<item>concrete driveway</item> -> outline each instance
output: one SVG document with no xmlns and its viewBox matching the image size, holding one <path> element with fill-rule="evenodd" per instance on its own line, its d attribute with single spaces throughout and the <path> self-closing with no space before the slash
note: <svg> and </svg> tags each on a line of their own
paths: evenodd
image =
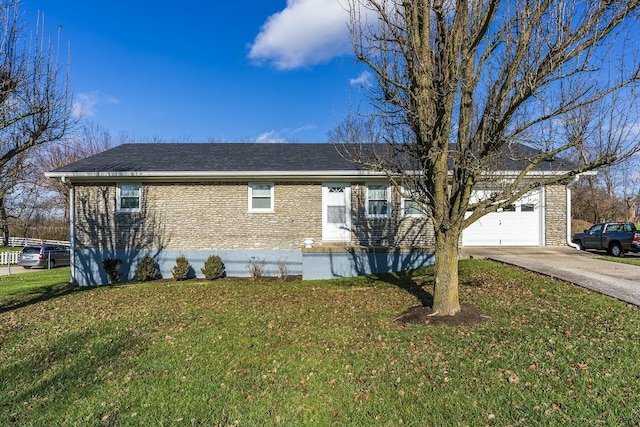
<svg viewBox="0 0 640 427">
<path fill-rule="evenodd" d="M 640 266 L 637 266 L 602 260 L 603 253 L 579 251 L 570 247 L 521 247 L 499 248 L 463 248 L 461 252 L 463 257 L 485 258 L 516 266 L 575 284 L 603 294 L 608 295 L 629 303 L 640 306 Z"/>
</svg>

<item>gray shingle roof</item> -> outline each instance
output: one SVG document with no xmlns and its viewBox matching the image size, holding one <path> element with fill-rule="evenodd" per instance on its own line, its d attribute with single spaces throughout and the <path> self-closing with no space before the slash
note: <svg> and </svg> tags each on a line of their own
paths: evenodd
<svg viewBox="0 0 640 427">
<path fill-rule="evenodd" d="M 347 174 L 357 173 L 366 169 L 363 165 L 348 160 L 335 145 L 326 143 L 278 143 L 274 144 L 252 143 L 143 143 L 141 144 L 124 144 L 109 150 L 54 170 L 52 174 L 56 176 L 80 174 L 141 174 L 157 172 L 166 175 L 184 173 L 213 172 L 232 175 L 250 172 L 276 173 L 297 172 L 303 173 L 326 172 L 343 172 Z M 538 155 L 538 150 L 518 144 L 503 148 L 504 155 L 499 156 L 500 170 L 513 171 L 521 170 L 528 163 L 527 159 Z M 572 169 L 572 164 L 556 160 L 549 162 L 541 162 L 534 170 L 552 172 Z"/>
<path fill-rule="evenodd" d="M 345 159 L 332 144 L 310 144 L 288 143 L 271 144 L 249 143 L 163 143 L 146 144 L 125 144 L 57 169 L 52 172 L 195 172 L 216 171 L 223 172 L 264 171 L 282 172 L 287 171 L 356 171 L 363 167 Z"/>
</svg>

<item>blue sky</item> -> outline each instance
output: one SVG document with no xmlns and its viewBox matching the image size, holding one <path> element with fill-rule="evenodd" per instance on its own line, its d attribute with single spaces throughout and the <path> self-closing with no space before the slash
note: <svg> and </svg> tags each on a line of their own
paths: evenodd
<svg viewBox="0 0 640 427">
<path fill-rule="evenodd" d="M 45 28 L 54 37 L 61 25 L 61 42 L 70 44 L 72 81 L 77 110 L 86 118 L 108 129 L 114 134 L 124 130 L 133 139 L 158 137 L 166 141 L 200 142 L 212 138 L 223 141 L 253 141 L 326 142 L 327 132 L 346 115 L 350 104 L 359 102 L 364 66 L 354 63 L 346 27 L 347 15 L 337 0 L 267 0 L 238 2 L 215 0 L 170 1 L 110 0 L 21 0 L 23 19 L 33 24 L 39 12 L 44 14 Z"/>
</svg>

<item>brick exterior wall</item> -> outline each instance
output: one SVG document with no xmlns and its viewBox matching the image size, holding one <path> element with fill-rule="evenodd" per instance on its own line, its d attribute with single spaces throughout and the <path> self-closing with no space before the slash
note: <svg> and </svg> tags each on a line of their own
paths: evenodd
<svg viewBox="0 0 640 427">
<path fill-rule="evenodd" d="M 354 244 L 365 246 L 427 247 L 435 245 L 435 238 L 431 221 L 426 218 L 416 217 L 402 217 L 401 195 L 390 186 L 391 196 L 391 215 L 387 218 L 367 218 L 365 209 L 366 199 L 366 182 L 353 184 L 351 189 L 352 199 L 352 240 Z"/>
<path fill-rule="evenodd" d="M 312 237 L 317 240 L 321 239 L 322 198 L 321 185 L 314 183 L 277 183 L 274 187 L 274 213 L 248 213 L 248 183 L 190 183 L 180 184 L 146 183 L 142 185 L 142 207 L 140 212 L 116 213 L 116 183 L 99 186 L 76 186 L 76 243 L 80 249 L 89 246 L 114 249 L 137 248 L 161 248 L 171 250 L 217 249 L 292 249 L 301 247 L 303 238 Z"/>
<path fill-rule="evenodd" d="M 545 188 L 545 198 L 544 202 L 545 208 L 545 236 L 546 246 L 562 246 L 567 244 L 566 234 L 567 232 L 567 204 L 566 200 L 567 190 L 566 186 L 562 185 L 553 185 Z"/>
<path fill-rule="evenodd" d="M 224 183 L 142 183 L 142 208 L 140 212 L 116 213 L 116 184 L 92 185 L 75 185 L 75 213 L 76 217 L 75 240 L 77 249 L 156 249 L 177 250 L 258 249 L 262 250 L 299 249 L 304 238 L 310 237 L 320 244 L 322 240 L 322 184 L 311 182 L 276 182 L 274 186 L 274 213 L 248 213 L 248 182 L 228 182 Z M 434 233 L 430 221 L 425 218 L 401 217 L 401 197 L 391 188 L 391 218 L 366 218 L 365 213 L 366 184 L 362 182 L 351 185 L 352 209 L 352 244 L 366 246 L 428 247 L 434 246 Z M 546 245 L 566 245 L 566 188 L 561 185 L 547 187 L 545 205 Z"/>
</svg>

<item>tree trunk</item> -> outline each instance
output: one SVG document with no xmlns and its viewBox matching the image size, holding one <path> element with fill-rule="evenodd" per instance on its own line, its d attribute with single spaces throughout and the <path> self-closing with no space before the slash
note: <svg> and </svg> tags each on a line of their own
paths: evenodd
<svg viewBox="0 0 640 427">
<path fill-rule="evenodd" d="M 458 296 L 458 242 L 459 234 L 451 230 L 445 231 L 436 231 L 435 256 L 435 279 L 433 308 L 434 314 L 441 315 L 448 315 L 452 316 L 460 311 L 460 306 Z"/>
<path fill-rule="evenodd" d="M 4 201 L 4 197 L 0 197 L 0 223 L 3 235 L 2 242 L 2 246 L 9 246 L 9 228 L 8 217 Z"/>
</svg>

